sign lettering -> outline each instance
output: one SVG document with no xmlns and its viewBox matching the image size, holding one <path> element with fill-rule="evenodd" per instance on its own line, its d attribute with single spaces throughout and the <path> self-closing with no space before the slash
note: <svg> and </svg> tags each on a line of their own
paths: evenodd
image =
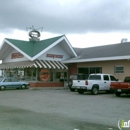
<svg viewBox="0 0 130 130">
<path fill-rule="evenodd" d="M 46 57 L 49 57 L 54 59 L 55 58 L 63 58 L 63 55 L 50 54 L 47 54 Z"/>
<path fill-rule="evenodd" d="M 23 54 L 22 54 L 18 52 L 19 53 L 12 53 L 11 59 L 22 58 L 24 57 Z"/>
</svg>

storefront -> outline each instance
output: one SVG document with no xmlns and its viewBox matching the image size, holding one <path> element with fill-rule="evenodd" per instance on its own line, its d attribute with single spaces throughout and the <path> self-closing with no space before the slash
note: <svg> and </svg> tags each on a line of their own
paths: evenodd
<svg viewBox="0 0 130 130">
<path fill-rule="evenodd" d="M 38 37 L 32 37 L 31 40 L 27 41 L 23 41 L 14 39 L 8 39 L 6 38 L 3 42 L 0 52 L 0 60 L 2 60 L 2 64 L 0 64 L 0 70 L 2 70 L 2 75 L 5 76 L 17 77 L 21 80 L 25 80 L 29 82 L 30 82 L 31 86 L 34 87 L 45 87 L 52 86 L 50 87 L 56 86 L 56 87 L 60 86 L 64 86 L 64 82 L 67 78 L 68 74 L 68 66 L 61 61 L 68 59 L 72 57 L 76 57 L 77 55 L 70 44 L 65 35 L 62 36 L 56 37 L 44 40 L 39 41 L 41 40 L 35 39 Z"/>
<path fill-rule="evenodd" d="M 102 73 L 111 74 L 113 75 L 118 79 L 123 81 L 126 76 L 130 74 L 130 52 L 129 50 L 130 46 L 130 42 L 125 42 L 127 43 L 122 43 L 107 45 L 93 47 L 85 48 L 73 48 L 75 49 L 78 56 L 75 58 L 71 58 L 63 61 L 63 63 L 67 64 L 68 62 L 68 75 L 74 74 L 76 73 L 80 73 L 88 75 L 88 76 L 93 73 Z"/>
<path fill-rule="evenodd" d="M 37 82 L 42 82 L 46 83 L 47 82 L 53 84 L 51 83 L 55 83 L 59 82 L 60 85 L 63 86 L 63 81 L 65 81 L 67 79 L 68 67 L 61 62 L 59 61 L 50 61 L 37 60 L 33 61 L 24 61 L 20 62 L 4 63 L 0 66 L 1 69 L 4 77 L 16 77 L 20 80 L 25 80 L 31 82 L 29 81 L 33 82 L 30 84 L 33 84 Z"/>
</svg>

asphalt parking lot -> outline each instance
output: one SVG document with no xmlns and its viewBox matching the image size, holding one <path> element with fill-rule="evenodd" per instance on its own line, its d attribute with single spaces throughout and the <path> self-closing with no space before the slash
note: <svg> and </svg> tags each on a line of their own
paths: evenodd
<svg viewBox="0 0 130 130">
<path fill-rule="evenodd" d="M 10 90 L 0 91 L 0 129 L 3 130 L 26 130 L 24 129 L 31 130 L 119 130 L 118 125 L 119 119 L 130 120 L 130 95 L 124 95 L 118 99 L 114 94 L 107 94 L 103 92 L 97 95 L 91 95 L 90 93 L 86 93 L 80 96 L 77 92 L 71 92 L 66 88 L 62 89 L 54 88 L 41 88 L 37 89 L 17 90 Z"/>
</svg>

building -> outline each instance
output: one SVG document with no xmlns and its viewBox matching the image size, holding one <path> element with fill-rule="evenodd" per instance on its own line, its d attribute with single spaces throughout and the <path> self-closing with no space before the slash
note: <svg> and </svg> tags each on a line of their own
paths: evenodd
<svg viewBox="0 0 130 130">
<path fill-rule="evenodd" d="M 39 40 L 40 33 L 36 30 L 32 30 L 29 34 L 30 38 L 29 41 L 25 41 L 5 38 L 1 46 L 0 53 L 0 60 L 2 60 L 2 64 L 0 64 L 0 70 L 2 70 L 2 76 L 11 76 L 19 78 L 21 80 L 25 80 L 30 82 L 31 86 L 36 87 L 61 86 L 65 86 L 63 81 L 67 80 L 70 74 L 79 73 L 87 74 L 88 75 L 92 73 L 107 73 L 112 74 L 119 79 L 123 80 L 125 76 L 130 75 L 130 52 L 129 50 L 130 46 L 130 42 L 123 42 L 116 44 L 100 46 L 95 47 L 83 48 L 73 48 L 68 40 L 65 35 L 60 36 L 43 40 Z"/>
<path fill-rule="evenodd" d="M 92 73 L 107 73 L 112 74 L 116 77 L 121 80 L 123 80 L 125 76 L 130 75 L 130 42 L 120 42 L 122 43 L 107 45 L 94 47 L 84 48 L 74 48 L 78 56 L 73 58 L 63 61 L 63 63 L 68 64 L 70 69 L 69 70 L 69 74 L 76 73 L 81 73 L 88 74 L 88 75 Z"/>
<path fill-rule="evenodd" d="M 2 44 L 0 51 L 0 60 L 2 60 L 2 64 L 0 64 L 0 69 L 1 69 L 4 76 L 10 76 L 17 77 L 21 80 L 25 80 L 30 82 L 31 86 L 52 86 L 50 87 L 57 86 L 63 86 L 63 81 L 67 79 L 68 71 L 68 67 L 61 61 L 74 57 L 78 56 L 77 55 L 75 51 L 72 47 L 65 35 L 64 35 L 52 38 L 43 40 L 37 40 L 36 37 L 28 41 L 24 41 L 20 40 L 12 39 L 5 38 Z"/>
</svg>

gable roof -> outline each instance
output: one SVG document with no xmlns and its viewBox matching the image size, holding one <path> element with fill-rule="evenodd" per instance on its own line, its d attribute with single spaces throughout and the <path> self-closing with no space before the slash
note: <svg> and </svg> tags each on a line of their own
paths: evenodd
<svg viewBox="0 0 130 130">
<path fill-rule="evenodd" d="M 11 46 L 18 51 L 24 55 L 29 59 L 33 61 L 34 60 L 50 49 L 59 43 L 64 40 L 65 42 L 64 46 L 68 48 L 69 51 L 74 57 L 78 55 L 76 53 L 67 39 L 65 35 L 60 36 L 56 37 L 55 37 L 39 41 L 35 42 L 27 41 L 12 39 L 6 38 L 5 39 L 2 46 L 0 52 L 1 57 L 4 52 L 4 48 L 6 51 L 7 47 L 4 47 L 8 45 L 9 47 L 9 45 Z"/>
<path fill-rule="evenodd" d="M 68 63 L 81 62 L 85 62 L 89 61 L 87 62 L 94 61 L 112 60 L 125 59 L 130 59 L 130 42 L 126 42 L 128 43 L 122 43 L 107 45 L 94 47 L 84 48 L 80 49 L 82 48 L 74 48 L 74 50 L 78 53 L 76 54 L 80 54 L 75 58 L 72 58 L 64 61 L 64 63 Z"/>
<path fill-rule="evenodd" d="M 8 41 L 18 48 L 22 51 L 26 53 L 28 56 L 32 57 L 36 55 L 40 52 L 45 49 L 56 41 L 62 37 L 63 37 L 63 35 L 61 36 L 56 37 L 43 40 L 35 42 L 28 41 L 24 41 L 20 40 L 10 39 L 6 38 L 7 42 Z"/>
</svg>

